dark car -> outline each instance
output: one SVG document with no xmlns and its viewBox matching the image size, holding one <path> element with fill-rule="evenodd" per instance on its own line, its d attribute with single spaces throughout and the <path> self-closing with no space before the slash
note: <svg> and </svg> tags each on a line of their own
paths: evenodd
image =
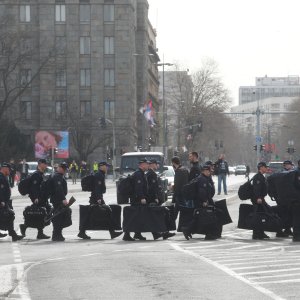
<svg viewBox="0 0 300 300">
<path fill-rule="evenodd" d="M 279 162 L 277 161 L 275 162 L 269 162 L 269 169 L 267 174 L 266 175 L 268 176 L 275 173 L 279 173 L 283 171 L 284 170 L 283 166 L 283 162 Z"/>
</svg>

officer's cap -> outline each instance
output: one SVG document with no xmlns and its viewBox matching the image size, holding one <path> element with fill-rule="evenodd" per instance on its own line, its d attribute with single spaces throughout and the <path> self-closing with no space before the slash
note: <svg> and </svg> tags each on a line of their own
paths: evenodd
<svg viewBox="0 0 300 300">
<path fill-rule="evenodd" d="M 210 166 L 205 164 L 206 165 L 203 165 L 201 170 L 203 171 L 206 170 L 211 170 Z"/>
<path fill-rule="evenodd" d="M 204 165 L 213 166 L 213 162 L 212 161 L 208 161 L 204 163 L 206 164 Z"/>
<path fill-rule="evenodd" d="M 264 162 L 259 162 L 257 166 L 258 169 L 262 167 L 268 167 L 268 165 Z"/>
<path fill-rule="evenodd" d="M 282 163 L 285 165 L 289 165 L 287 164 L 292 165 L 293 165 L 292 161 L 288 160 L 286 160 Z"/>
<path fill-rule="evenodd" d="M 68 166 L 66 162 L 63 162 L 59 164 L 59 168 L 60 167 L 64 169 L 68 169 Z"/>
<path fill-rule="evenodd" d="M 149 163 L 152 164 L 158 164 L 158 161 L 155 159 L 150 159 Z"/>
<path fill-rule="evenodd" d="M 110 164 L 105 161 L 102 161 L 98 163 L 98 167 L 103 166 L 112 166 Z"/>
<path fill-rule="evenodd" d="M 145 158 L 141 159 L 140 158 L 139 164 L 144 163 L 148 163 L 149 165 L 149 161 Z"/>
<path fill-rule="evenodd" d="M 11 164 L 4 162 L 1 164 L 2 169 L 4 167 L 6 167 L 10 169 L 11 169 Z"/>
<path fill-rule="evenodd" d="M 47 161 L 44 159 L 39 159 L 38 162 L 38 164 L 43 164 L 41 163 L 46 164 L 47 164 Z"/>
</svg>

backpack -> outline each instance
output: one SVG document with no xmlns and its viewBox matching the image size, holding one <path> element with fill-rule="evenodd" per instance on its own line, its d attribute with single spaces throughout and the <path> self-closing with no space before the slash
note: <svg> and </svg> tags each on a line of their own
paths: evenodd
<svg viewBox="0 0 300 300">
<path fill-rule="evenodd" d="M 50 175 L 46 180 L 42 181 L 41 186 L 41 198 L 44 200 L 48 200 L 53 193 L 54 192 L 53 187 L 53 183 L 52 181 L 53 175 Z"/>
<path fill-rule="evenodd" d="M 193 179 L 182 187 L 182 194 L 186 200 L 194 200 L 196 197 L 197 189 L 197 185 L 199 180 L 199 176 Z"/>
<path fill-rule="evenodd" d="M 92 174 L 85 176 L 81 179 L 81 183 L 82 191 L 86 191 L 91 192 L 93 190 L 94 184 L 94 175 Z"/>
<path fill-rule="evenodd" d="M 133 177 L 132 175 L 128 175 L 128 176 L 122 179 L 120 179 L 118 186 L 118 193 L 125 197 L 131 197 L 134 193 L 134 188 Z"/>
<path fill-rule="evenodd" d="M 241 201 L 242 200 L 246 200 L 251 199 L 254 195 L 252 182 L 253 178 L 250 181 L 248 178 L 248 181 L 241 185 L 238 190 L 238 195 Z"/>
<path fill-rule="evenodd" d="M 275 200 L 278 199 L 278 194 L 276 186 L 276 184 L 277 178 L 281 175 L 277 175 L 281 173 L 275 173 L 267 177 L 268 195 L 270 196 L 271 200 Z"/>
<path fill-rule="evenodd" d="M 26 178 L 21 180 L 18 185 L 18 190 L 20 194 L 24 196 L 28 194 L 29 194 L 30 191 L 31 179 L 30 177 L 26 177 Z"/>
</svg>

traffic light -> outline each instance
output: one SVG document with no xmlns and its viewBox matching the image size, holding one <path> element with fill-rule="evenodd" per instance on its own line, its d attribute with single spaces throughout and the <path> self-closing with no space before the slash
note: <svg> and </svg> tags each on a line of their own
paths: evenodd
<svg viewBox="0 0 300 300">
<path fill-rule="evenodd" d="M 257 150 L 257 145 L 254 145 L 253 148 L 256 152 Z"/>
<path fill-rule="evenodd" d="M 58 148 L 55 148 L 53 149 L 54 155 L 58 153 Z"/>
<path fill-rule="evenodd" d="M 261 152 L 265 150 L 265 145 L 261 144 L 263 145 L 260 145 L 260 152 Z"/>
<path fill-rule="evenodd" d="M 286 152 L 290 154 L 294 153 L 296 149 L 294 148 L 287 148 Z"/>
</svg>

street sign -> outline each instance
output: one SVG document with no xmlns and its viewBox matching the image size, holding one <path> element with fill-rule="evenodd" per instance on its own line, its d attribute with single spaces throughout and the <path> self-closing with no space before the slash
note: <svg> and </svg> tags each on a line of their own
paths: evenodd
<svg viewBox="0 0 300 300">
<path fill-rule="evenodd" d="M 256 143 L 261 143 L 262 141 L 262 137 L 260 136 L 256 136 Z"/>
</svg>

